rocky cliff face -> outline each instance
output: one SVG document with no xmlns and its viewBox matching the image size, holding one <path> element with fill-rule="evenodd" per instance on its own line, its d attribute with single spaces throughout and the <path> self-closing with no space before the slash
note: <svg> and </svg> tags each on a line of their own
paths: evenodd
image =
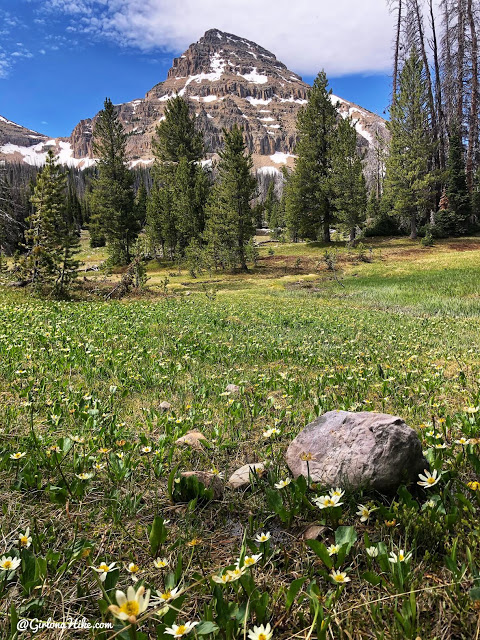
<svg viewBox="0 0 480 640">
<path fill-rule="evenodd" d="M 151 140 L 156 127 L 163 117 L 167 101 L 177 94 L 183 96 L 190 104 L 196 115 L 199 128 L 203 131 L 208 155 L 212 156 L 222 148 L 222 130 L 237 124 L 242 126 L 249 151 L 253 154 L 255 167 L 269 174 L 283 164 L 292 165 L 297 136 L 295 124 L 298 111 L 307 101 L 309 86 L 295 73 L 291 71 L 270 52 L 253 42 L 212 28 L 182 55 L 174 60 L 166 80 L 156 85 L 143 98 L 115 106 L 128 135 L 127 151 L 133 167 L 139 163 L 147 164 L 152 162 Z M 93 161 L 92 134 L 98 114 L 94 118 L 82 120 L 74 129 L 70 138 L 51 141 L 46 137 L 0 119 L 0 152 L 7 156 L 24 154 L 26 162 L 39 163 L 45 154 L 45 143 L 57 145 L 61 152 L 61 160 L 73 166 L 89 166 Z M 386 137 L 385 123 L 382 118 L 348 101 L 332 96 L 343 117 L 351 116 L 356 122 L 359 144 L 368 152 L 375 143 L 375 136 Z M 36 150 L 29 149 L 34 144 Z"/>
<path fill-rule="evenodd" d="M 297 138 L 295 123 L 299 108 L 306 103 L 309 87 L 298 75 L 291 71 L 270 52 L 255 43 L 212 28 L 196 43 L 192 44 L 184 54 L 174 60 L 166 80 L 153 87 L 143 99 L 137 99 L 117 106 L 118 113 L 128 134 L 128 154 L 133 161 L 147 161 L 152 158 L 151 139 L 157 125 L 162 119 L 167 100 L 177 94 L 188 100 L 196 114 L 199 127 L 204 133 L 207 150 L 211 155 L 222 147 L 222 129 L 238 124 L 242 126 L 249 151 L 253 153 L 256 167 L 291 164 Z M 385 124 L 382 118 L 348 101 L 332 96 L 332 100 L 339 104 L 339 110 L 344 117 L 350 115 L 356 120 L 360 145 L 367 149 L 373 142 L 376 134 L 385 135 Z M 95 124 L 95 119 L 82 121 L 73 131 L 71 141 L 74 156 L 78 158 L 88 155 L 92 157 L 92 128 Z"/>
</svg>

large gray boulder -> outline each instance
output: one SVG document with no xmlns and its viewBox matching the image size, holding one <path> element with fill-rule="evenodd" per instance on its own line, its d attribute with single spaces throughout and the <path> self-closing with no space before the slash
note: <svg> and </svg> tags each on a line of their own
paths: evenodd
<svg viewBox="0 0 480 640">
<path fill-rule="evenodd" d="M 294 477 L 310 474 L 311 480 L 327 487 L 340 487 L 354 489 L 362 487 L 375 489 L 381 492 L 390 492 L 396 490 L 401 484 L 414 481 L 427 465 L 422 453 L 421 443 L 415 431 L 406 425 L 401 418 L 382 413 L 364 412 L 330 411 L 308 424 L 292 442 L 288 448 L 286 455 L 287 463 Z"/>
</svg>

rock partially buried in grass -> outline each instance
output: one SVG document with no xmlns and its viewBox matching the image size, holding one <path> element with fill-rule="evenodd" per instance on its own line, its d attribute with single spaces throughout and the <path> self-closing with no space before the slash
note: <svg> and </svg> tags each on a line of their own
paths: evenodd
<svg viewBox="0 0 480 640">
<path fill-rule="evenodd" d="M 159 406 L 160 410 L 164 411 L 168 411 L 170 410 L 172 406 L 169 402 L 165 401 L 163 401 Z"/>
<path fill-rule="evenodd" d="M 264 463 L 251 463 L 242 466 L 233 473 L 230 477 L 228 481 L 228 487 L 235 489 L 239 489 L 244 488 L 250 485 L 250 474 L 261 476 L 265 469 Z"/>
<path fill-rule="evenodd" d="M 194 477 L 202 484 L 207 488 L 213 490 L 213 500 L 221 500 L 223 497 L 223 484 L 221 480 L 218 475 L 210 472 L 200 471 L 188 471 L 181 473 L 181 477 L 187 478 L 190 477 Z"/>
<path fill-rule="evenodd" d="M 185 435 L 176 440 L 175 444 L 180 445 L 187 445 L 193 448 L 198 449 L 202 448 L 201 442 L 206 440 L 205 436 L 201 432 L 194 430 L 188 431 Z"/>
<path fill-rule="evenodd" d="M 226 391 L 232 393 L 236 393 L 240 392 L 240 386 L 233 384 L 228 384 L 226 388 Z"/>
<path fill-rule="evenodd" d="M 324 526 L 314 525 L 310 525 L 303 531 L 302 538 L 305 540 L 316 540 L 328 529 Z"/>
<path fill-rule="evenodd" d="M 369 488 L 388 493 L 396 490 L 400 485 L 416 481 L 418 474 L 428 465 L 422 454 L 421 443 L 415 431 L 406 425 L 401 418 L 382 413 L 366 412 L 329 411 L 306 426 L 289 446 L 286 455 L 286 461 L 294 477 L 310 475 L 311 480 L 327 488 L 340 487 L 352 489 Z"/>
</svg>

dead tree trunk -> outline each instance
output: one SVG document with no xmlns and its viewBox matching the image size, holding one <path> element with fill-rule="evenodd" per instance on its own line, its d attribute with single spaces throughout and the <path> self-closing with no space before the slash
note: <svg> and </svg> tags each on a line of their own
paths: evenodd
<svg viewBox="0 0 480 640">
<path fill-rule="evenodd" d="M 467 16 L 469 25 L 471 46 L 471 61 L 472 67 L 471 74 L 470 105 L 468 127 L 468 143 L 466 161 L 466 175 L 468 188 L 470 193 L 473 191 L 474 171 L 474 159 L 477 146 L 478 136 L 478 41 L 476 28 L 474 11 L 472 5 L 472 0 L 467 0 Z"/>
<path fill-rule="evenodd" d="M 457 37 L 456 76 L 456 121 L 463 135 L 464 99 L 464 85 L 465 41 L 465 0 L 457 0 Z"/>
<path fill-rule="evenodd" d="M 445 117 L 443 109 L 442 94 L 442 81 L 440 71 L 440 66 L 438 46 L 436 31 L 435 18 L 433 8 L 433 0 L 429 0 L 430 24 L 432 35 L 431 47 L 433 54 L 435 81 L 435 99 L 437 115 L 438 139 L 439 148 L 438 153 L 440 170 L 444 170 L 446 165 L 445 142 Z"/>
<path fill-rule="evenodd" d="M 402 0 L 398 0 L 396 34 L 394 56 L 393 76 L 392 89 L 392 105 L 395 103 L 397 91 L 399 68 L 400 44 L 401 35 L 402 13 Z M 389 5 L 392 6 L 392 3 Z"/>
</svg>

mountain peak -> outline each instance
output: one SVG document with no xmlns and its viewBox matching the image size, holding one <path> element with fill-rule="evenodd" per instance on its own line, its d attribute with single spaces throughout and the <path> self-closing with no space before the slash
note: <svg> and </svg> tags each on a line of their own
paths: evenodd
<svg viewBox="0 0 480 640">
<path fill-rule="evenodd" d="M 225 48 L 229 49 L 232 48 L 250 51 L 250 55 L 256 53 L 269 59 L 272 61 L 277 61 L 279 65 L 286 68 L 284 64 L 278 62 L 275 55 L 271 52 L 262 47 L 255 42 L 239 36 L 216 29 L 211 29 L 206 31 L 204 35 L 195 43 L 191 46 L 207 44 L 212 45 L 216 48 L 221 49 Z"/>
<path fill-rule="evenodd" d="M 179 57 L 175 58 L 166 80 L 174 78 L 180 80 L 184 78 L 188 80 L 194 76 L 197 82 L 204 80 L 211 81 L 217 81 L 224 77 L 230 76 L 237 77 L 239 82 L 243 82 L 240 78 L 255 84 L 265 84 L 278 81 L 284 85 L 294 82 L 302 83 L 301 77 L 287 69 L 286 65 L 276 59 L 275 55 L 254 42 L 230 33 L 223 32 L 218 29 L 210 29 L 195 43 L 191 44 L 189 48 Z"/>
</svg>

